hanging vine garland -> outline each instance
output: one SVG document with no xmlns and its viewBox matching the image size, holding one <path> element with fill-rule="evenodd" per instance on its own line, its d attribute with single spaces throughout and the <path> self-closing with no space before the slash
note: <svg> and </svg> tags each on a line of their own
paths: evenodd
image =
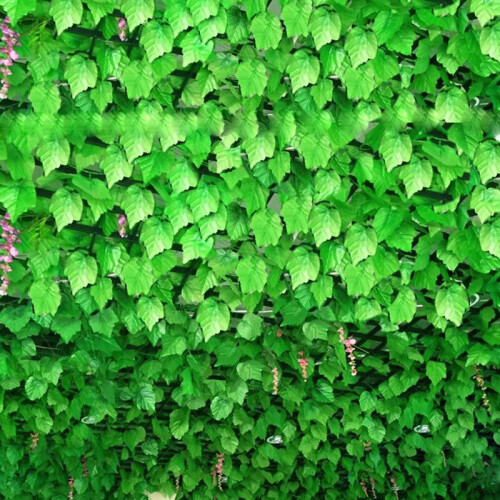
<svg viewBox="0 0 500 500">
<path fill-rule="evenodd" d="M 0 323 L 0 497 L 10 499 L 140 499 L 152 490 L 191 499 L 440 498 L 495 498 L 499 487 L 499 379 L 500 159 L 499 87 L 500 7 L 496 1 L 365 0 L 1 0 L 0 203 L 2 221 Z"/>
</svg>

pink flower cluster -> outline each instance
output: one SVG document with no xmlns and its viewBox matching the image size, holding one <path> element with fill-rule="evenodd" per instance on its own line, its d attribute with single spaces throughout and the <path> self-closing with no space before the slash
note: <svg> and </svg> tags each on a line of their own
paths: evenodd
<svg viewBox="0 0 500 500">
<path fill-rule="evenodd" d="M 357 375 L 356 363 L 356 359 L 354 354 L 356 341 L 355 339 L 351 337 L 345 340 L 345 333 L 342 327 L 338 328 L 339 337 L 340 341 L 344 344 L 347 355 L 349 359 L 349 364 L 351 367 L 351 375 L 353 376 Z"/>
<path fill-rule="evenodd" d="M 127 219 L 125 215 L 121 214 L 118 218 L 118 231 L 119 235 L 123 238 L 125 237 L 127 232 L 126 229 L 127 223 Z"/>
<path fill-rule="evenodd" d="M 125 41 L 126 39 L 126 35 L 127 23 L 126 19 L 122 17 L 122 18 L 119 19 L 118 24 L 118 28 L 119 32 L 118 36 L 121 41 Z"/>
<path fill-rule="evenodd" d="M 276 333 L 276 337 L 279 338 L 282 336 L 282 332 L 279 328 Z"/>
<path fill-rule="evenodd" d="M 277 395 L 278 394 L 279 380 L 279 376 L 277 367 L 276 366 L 272 368 L 273 378 L 273 395 Z"/>
<path fill-rule="evenodd" d="M 0 48 L 0 52 L 2 55 L 0 61 L 0 72 L 2 76 L 1 80 L 0 99 L 6 99 L 10 83 L 8 82 L 8 78 L 12 73 L 10 68 L 19 57 L 19 56 L 14 47 L 21 45 L 18 41 L 19 35 L 9 27 L 10 22 L 10 18 L 6 16 L 3 23 L 1 23 L 0 28 L 2 32 L 2 41 L 5 45 Z"/>
<path fill-rule="evenodd" d="M 302 370 L 302 375 L 305 383 L 306 381 L 307 383 L 307 368 L 309 364 L 309 362 L 308 357 L 303 357 L 304 355 L 303 351 L 299 351 L 300 358 L 298 358 L 298 361 L 300 365 Z"/>
<path fill-rule="evenodd" d="M 11 217 L 6 212 L 4 219 L 0 221 L 0 225 L 2 229 L 2 237 L 5 241 L 5 243 L 0 244 L 0 249 L 4 252 L 0 254 L 0 268 L 2 272 L 0 290 L 0 296 L 6 296 L 10 281 L 8 274 L 12 271 L 10 264 L 16 256 L 18 256 L 19 252 L 13 244 L 21 242 L 17 235 L 19 235 L 19 231 L 11 226 L 9 222 Z"/>
<path fill-rule="evenodd" d="M 68 485 L 70 489 L 69 493 L 68 494 L 68 499 L 71 500 L 73 499 L 74 493 L 74 478 L 70 476 L 68 479 Z"/>
<path fill-rule="evenodd" d="M 213 479 L 213 483 L 214 485 L 218 484 L 218 487 L 221 492 L 222 490 L 222 477 L 223 471 L 224 457 L 225 453 L 218 453 L 217 456 L 218 461 L 215 467 L 212 472 Z"/>
</svg>

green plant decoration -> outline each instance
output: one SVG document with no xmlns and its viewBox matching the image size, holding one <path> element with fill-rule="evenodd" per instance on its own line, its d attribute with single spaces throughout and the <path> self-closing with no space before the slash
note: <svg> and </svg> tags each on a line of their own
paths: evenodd
<svg viewBox="0 0 500 500">
<path fill-rule="evenodd" d="M 1 0 L 0 217 L 2 221 L 0 311 L 0 497 L 8 499 L 139 499 L 154 491 L 189 499 L 356 499 L 361 498 L 496 499 L 500 490 L 500 189 L 500 2 L 491 0 Z"/>
</svg>

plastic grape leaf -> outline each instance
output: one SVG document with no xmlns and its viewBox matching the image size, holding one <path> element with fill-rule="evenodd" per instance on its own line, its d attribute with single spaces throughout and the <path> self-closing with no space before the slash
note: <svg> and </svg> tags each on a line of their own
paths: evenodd
<svg viewBox="0 0 500 500">
<path fill-rule="evenodd" d="M 288 37 L 299 36 L 307 36 L 308 32 L 308 24 L 312 9 L 312 4 L 311 0 L 290 0 L 283 8 L 281 14 L 282 19 L 285 25 Z"/>
<path fill-rule="evenodd" d="M 29 293 L 32 300 L 36 316 L 42 316 L 46 314 L 55 315 L 61 302 L 61 296 L 58 284 L 54 281 L 49 279 L 43 279 L 41 280 L 34 281 L 30 288 Z"/>
<path fill-rule="evenodd" d="M 170 414 L 170 430 L 175 439 L 181 439 L 186 433 L 189 429 L 189 419 L 190 413 L 189 409 L 185 408 L 180 408 L 173 410 Z"/>
<path fill-rule="evenodd" d="M 164 317 L 164 313 L 161 301 L 156 297 L 145 297 L 143 296 L 139 298 L 137 305 L 137 313 L 139 318 L 143 320 L 147 327 L 150 332 L 153 327 L 158 321 Z"/>
<path fill-rule="evenodd" d="M 498 189 L 490 188 L 486 188 L 483 186 L 479 185 L 474 188 L 471 198 L 470 205 L 478 215 L 479 219 L 483 223 L 494 214 L 500 211 L 500 192 Z"/>
<path fill-rule="evenodd" d="M 254 17 L 251 24 L 251 29 L 254 36 L 257 50 L 273 49 L 277 48 L 282 37 L 283 32 L 280 20 L 275 15 L 270 12 L 264 12 Z"/>
<path fill-rule="evenodd" d="M 402 166 L 400 170 L 399 174 L 404 183 L 407 195 L 410 198 L 417 192 L 425 188 L 429 188 L 431 185 L 433 176 L 432 165 L 428 161 L 412 156 L 409 163 Z"/>
<path fill-rule="evenodd" d="M 51 172 L 59 167 L 59 166 L 68 164 L 70 153 L 70 147 L 69 142 L 65 139 L 55 139 L 51 140 L 45 141 L 38 147 L 37 154 L 41 160 L 43 165 L 45 175 L 48 176 Z"/>
<path fill-rule="evenodd" d="M 146 248 L 149 258 L 151 258 L 167 249 L 171 249 L 173 241 L 173 230 L 169 222 L 163 221 L 156 217 L 151 217 L 145 221 L 141 228 L 140 240 Z"/>
<path fill-rule="evenodd" d="M 8 211 L 13 223 L 15 223 L 19 217 L 30 209 L 35 207 L 36 203 L 36 194 L 34 185 L 30 182 L 26 181 L 22 181 L 17 183 L 13 183 L 7 186 L 0 186 L 0 201 Z"/>
<path fill-rule="evenodd" d="M 149 63 L 166 53 L 171 52 L 174 38 L 171 28 L 167 25 L 163 25 L 156 21 L 151 21 L 144 26 L 141 33 L 140 43 L 145 48 Z"/>
<path fill-rule="evenodd" d="M 262 259 L 256 256 L 249 256 L 239 260 L 236 271 L 241 287 L 243 293 L 262 292 L 267 280 L 267 275 L 265 263 Z"/>
<path fill-rule="evenodd" d="M 50 8 L 50 14 L 54 19 L 56 26 L 58 35 L 60 35 L 63 31 L 72 26 L 81 22 L 83 11 L 83 7 L 80 0 L 52 0 Z M 26 0 L 22 0 L 21 4 Z"/>
<path fill-rule="evenodd" d="M 83 206 L 82 200 L 79 194 L 71 192 L 65 188 L 59 188 L 52 197 L 50 206 L 50 210 L 55 218 L 58 231 L 61 231 L 64 227 L 73 222 L 80 220 L 81 216 L 82 216 Z"/>
<path fill-rule="evenodd" d="M 212 415 L 216 420 L 222 420 L 228 417 L 231 413 L 233 409 L 233 403 L 231 400 L 218 396 L 216 396 L 212 401 L 210 407 Z"/>
<path fill-rule="evenodd" d="M 308 252 L 305 248 L 299 246 L 293 253 L 291 258 L 287 264 L 287 268 L 290 272 L 292 283 L 292 288 L 295 289 L 301 284 L 311 281 L 315 281 L 318 275 L 320 266 L 320 261 L 318 255 L 312 252 Z"/>
<path fill-rule="evenodd" d="M 52 114 L 52 115 L 58 111 L 61 105 L 61 101 L 59 89 L 56 85 L 45 82 L 39 82 L 33 86 L 29 93 L 29 97 L 34 109 L 37 114 Z"/>
<path fill-rule="evenodd" d="M 380 151 L 384 159 L 388 171 L 390 172 L 395 167 L 402 164 L 402 163 L 410 161 L 412 153 L 412 143 L 410 137 L 407 135 L 391 131 L 386 131 L 383 136 L 380 146 Z"/>
<path fill-rule="evenodd" d="M 70 86 L 73 99 L 79 94 L 89 88 L 95 87 L 97 79 L 98 72 L 96 64 L 92 59 L 87 59 L 80 55 L 75 55 L 68 59 L 64 75 Z"/>
<path fill-rule="evenodd" d="M 111 145 L 106 150 L 100 165 L 105 174 L 108 186 L 111 187 L 120 180 L 130 177 L 132 173 L 132 165 L 127 160 L 125 155 L 119 147 L 115 145 Z"/>
<path fill-rule="evenodd" d="M 258 211 L 254 214 L 251 220 L 251 227 L 255 236 L 257 246 L 277 245 L 282 234 L 282 224 L 279 216 L 273 211 L 267 208 Z"/>
<path fill-rule="evenodd" d="M 324 204 L 319 204 L 314 207 L 310 216 L 309 225 L 313 233 L 316 244 L 319 247 L 323 242 L 340 235 L 341 219 L 339 212 L 334 209 L 330 209 Z"/>
<path fill-rule="evenodd" d="M 142 97 L 147 98 L 149 95 L 154 84 L 153 73 L 150 64 L 144 61 L 132 61 L 124 68 L 122 78 L 127 91 L 127 96 L 131 99 L 140 98 Z"/>
<path fill-rule="evenodd" d="M 45 394 L 48 388 L 48 384 L 46 380 L 36 377 L 32 376 L 27 379 L 25 386 L 26 393 L 29 399 L 32 401 L 39 399 Z"/>
<path fill-rule="evenodd" d="M 70 282 L 72 293 L 74 295 L 81 289 L 90 284 L 94 284 L 96 282 L 97 274 L 97 261 L 91 256 L 86 256 L 82 251 L 75 251 L 67 259 L 64 271 Z"/>
<path fill-rule="evenodd" d="M 497 176 L 500 172 L 500 148 L 495 146 L 492 142 L 483 142 L 478 147 L 475 153 L 474 160 L 474 164 L 478 169 L 482 182 L 486 183 L 491 179 Z"/>
<path fill-rule="evenodd" d="M 134 402 L 137 407 L 144 410 L 154 412 L 155 410 L 156 397 L 152 387 L 150 383 L 141 382 L 134 396 Z"/>
<path fill-rule="evenodd" d="M 130 31 L 134 30 L 138 26 L 144 24 L 147 20 L 153 17 L 154 13 L 154 0 L 124 0 L 121 6 L 121 9 L 125 15 L 128 25 Z"/>
<path fill-rule="evenodd" d="M 256 59 L 250 59 L 239 64 L 236 74 L 237 79 L 240 86 L 241 92 L 244 97 L 254 95 L 263 95 L 267 82 L 266 68 L 263 63 Z"/>
<path fill-rule="evenodd" d="M 455 325 L 460 326 L 464 312 L 469 308 L 469 304 L 466 291 L 461 285 L 455 283 L 448 287 L 442 288 L 437 291 L 435 302 L 437 314 L 453 322 Z"/>
<path fill-rule="evenodd" d="M 103 309 L 107 302 L 112 299 L 113 291 L 113 287 L 111 279 L 107 278 L 98 278 L 95 284 L 90 289 L 90 294 L 94 299 L 99 308 L 99 309 Z"/>
<path fill-rule="evenodd" d="M 313 37 L 316 48 L 318 51 L 325 45 L 340 38 L 341 22 L 339 15 L 335 12 L 330 11 L 325 8 L 320 8 L 315 10 L 314 11 L 309 22 L 309 29 Z"/>
<path fill-rule="evenodd" d="M 431 381 L 433 385 L 437 385 L 441 380 L 446 378 L 446 367 L 445 363 L 433 361 L 428 361 L 426 367 L 426 374 Z"/>
<path fill-rule="evenodd" d="M 358 223 L 353 225 L 346 231 L 345 244 L 351 256 L 352 263 L 355 265 L 361 261 L 372 255 L 374 255 L 377 249 L 377 235 L 373 229 L 367 228 Z"/>
<path fill-rule="evenodd" d="M 127 288 L 127 292 L 130 296 L 141 294 L 147 294 L 154 282 L 153 267 L 148 259 L 135 257 L 129 260 L 123 267 L 122 276 Z"/>
<path fill-rule="evenodd" d="M 224 304 L 212 298 L 208 298 L 199 306 L 196 318 L 202 329 L 205 341 L 207 341 L 213 336 L 223 331 L 225 331 L 229 328 L 230 320 L 230 315 L 228 307 Z"/>
<path fill-rule="evenodd" d="M 410 322 L 413 318 L 416 312 L 416 308 L 417 304 L 415 296 L 412 290 L 408 287 L 401 287 L 396 298 L 389 308 L 390 317 L 392 322 L 395 323 Z"/>
<path fill-rule="evenodd" d="M 124 198 L 122 202 L 122 207 L 125 212 L 129 226 L 132 227 L 138 222 L 142 221 L 153 214 L 154 206 L 154 198 L 151 192 L 136 185 L 131 185 L 127 190 Z"/>
<path fill-rule="evenodd" d="M 237 332 L 238 336 L 250 341 L 254 340 L 261 335 L 262 331 L 262 325 L 263 321 L 261 317 L 255 314 L 247 313 L 243 317 L 239 322 L 237 328 Z"/>
<path fill-rule="evenodd" d="M 480 231 L 479 237 L 481 249 L 486 252 L 488 252 L 500 259 L 500 219 L 496 219 L 492 224 L 487 224 L 482 227 Z"/>
<path fill-rule="evenodd" d="M 354 69 L 369 60 L 375 58 L 378 46 L 377 42 L 377 38 L 374 33 L 367 31 L 360 27 L 356 27 L 349 31 L 346 37 L 344 46 L 352 62 L 352 66 Z"/>
</svg>

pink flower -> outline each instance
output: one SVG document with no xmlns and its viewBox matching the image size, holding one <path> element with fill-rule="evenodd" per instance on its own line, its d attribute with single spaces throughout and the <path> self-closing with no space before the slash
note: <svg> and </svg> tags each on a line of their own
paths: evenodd
<svg viewBox="0 0 500 500">
<path fill-rule="evenodd" d="M 339 335 L 339 340 L 344 344 L 346 353 L 349 359 L 349 364 L 351 368 L 351 375 L 356 377 L 357 373 L 356 364 L 356 359 L 354 353 L 355 349 L 354 345 L 356 344 L 356 339 L 352 338 L 345 339 L 345 333 L 342 327 L 339 327 L 338 331 Z"/>
<path fill-rule="evenodd" d="M 299 351 L 300 358 L 298 358 L 299 365 L 300 365 L 302 370 L 302 374 L 304 382 L 307 382 L 307 368 L 309 364 L 309 362 L 308 357 L 303 357 L 304 354 L 303 351 Z"/>
<path fill-rule="evenodd" d="M 273 395 L 277 395 L 278 394 L 279 378 L 278 370 L 276 366 L 272 368 L 273 378 Z"/>
<path fill-rule="evenodd" d="M 7 15 L 0 27 L 2 34 L 2 41 L 5 45 L 0 50 L 0 52 L 6 56 L 0 60 L 0 70 L 3 76 L 1 83 L 0 95 L 0 99 L 4 99 L 7 98 L 9 87 L 10 89 L 10 84 L 7 79 L 7 76 L 11 75 L 11 71 L 8 68 L 12 66 L 13 64 L 19 57 L 18 53 L 14 50 L 14 46 L 19 46 L 18 40 L 19 34 L 13 31 L 8 25 L 11 21 Z"/>
<path fill-rule="evenodd" d="M 118 29 L 119 31 L 118 36 L 121 41 L 125 41 L 126 39 L 126 35 L 127 23 L 125 18 L 120 18 L 118 22 Z"/>
<path fill-rule="evenodd" d="M 126 231 L 127 219 L 125 215 L 123 214 L 121 214 L 118 218 L 118 232 L 119 234 L 123 239 L 126 235 Z"/>
</svg>

